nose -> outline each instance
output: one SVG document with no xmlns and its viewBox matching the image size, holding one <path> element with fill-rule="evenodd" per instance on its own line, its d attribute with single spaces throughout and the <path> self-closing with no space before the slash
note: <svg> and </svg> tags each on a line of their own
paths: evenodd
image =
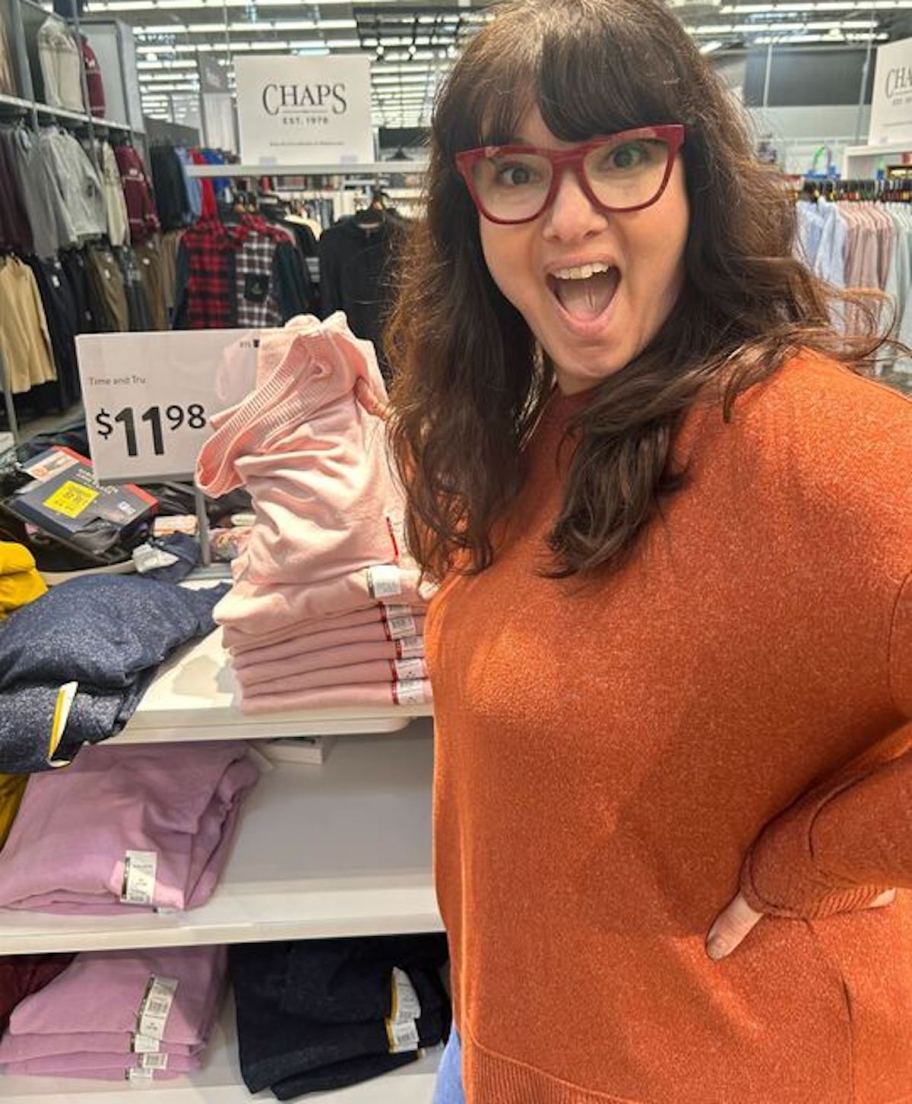
<svg viewBox="0 0 912 1104">
<path fill-rule="evenodd" d="M 583 239 L 603 231 L 606 225 L 606 214 L 594 206 L 585 192 L 577 173 L 568 167 L 563 170 L 553 202 L 544 215 L 543 232 L 546 240 L 567 242 Z"/>
</svg>

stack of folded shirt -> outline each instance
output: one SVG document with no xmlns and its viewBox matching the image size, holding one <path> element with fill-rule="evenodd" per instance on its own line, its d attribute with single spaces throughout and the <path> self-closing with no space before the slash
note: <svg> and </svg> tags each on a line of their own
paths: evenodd
<svg viewBox="0 0 912 1104">
<path fill-rule="evenodd" d="M 354 395 L 358 380 L 367 380 L 377 393 L 386 394 L 372 346 L 352 336 L 341 313 L 323 323 L 305 316 L 263 336 L 258 353 L 257 387 L 242 403 L 213 417 L 214 433 L 200 452 L 196 482 L 207 493 L 216 497 L 244 484 L 252 497 L 256 520 L 246 549 L 232 564 L 234 587 L 215 609 L 215 620 L 223 626 L 225 646 L 234 654 L 243 711 L 250 713 L 295 709 L 430 702 L 422 632 L 425 599 L 419 592 L 420 572 L 402 549 L 403 494 L 393 476 L 384 422 L 366 413 Z"/>
<path fill-rule="evenodd" d="M 59 954 L 55 955 L 28 955 L 0 957 L 0 1037 L 7 1029 L 11 1013 L 23 1001 L 31 995 L 40 991 L 69 966 L 74 956 L 70 954 Z"/>
<path fill-rule="evenodd" d="M 222 947 L 184 947 L 172 949 L 81 953 L 52 981 L 17 1004 L 10 1017 L 8 1031 L 0 1041 L 0 1062 L 8 1073 L 139 1081 L 175 1077 L 200 1068 L 225 983 L 226 953 Z"/>
<path fill-rule="evenodd" d="M 260 773 L 242 742 L 167 745 L 101 746 L 87 748 L 67 770 L 32 776 L 5 848 L 0 853 L 0 906 L 56 913 L 124 914 L 134 909 L 187 909 L 203 905 L 212 894 L 226 862 L 242 799 L 257 781 Z"/>
<path fill-rule="evenodd" d="M 437 1045 L 447 1037 L 451 1020 L 450 1002 L 439 976 L 447 957 L 446 937 L 435 935 L 261 944 L 229 948 L 229 967 L 236 1000 L 241 1069 L 245 1083 L 253 1094 L 269 1087 L 279 1100 L 360 1083 L 416 1060 L 420 1049 Z"/>
<path fill-rule="evenodd" d="M 27 548 L 17 543 L 0 541 L 0 621 L 14 611 L 46 593 L 47 588 L 37 570 L 33 555 Z"/>
<path fill-rule="evenodd" d="M 97 743 L 120 731 L 132 715 L 161 663 L 178 647 L 215 629 L 211 611 L 227 589 L 225 585 L 195 590 L 164 581 L 126 576 L 88 576 L 64 583 L 12 615 L 0 631 L 0 770 L 12 773 L 47 771 L 56 763 L 72 758 L 84 743 Z M 77 683 L 64 726 L 60 710 L 62 684 Z"/>
</svg>

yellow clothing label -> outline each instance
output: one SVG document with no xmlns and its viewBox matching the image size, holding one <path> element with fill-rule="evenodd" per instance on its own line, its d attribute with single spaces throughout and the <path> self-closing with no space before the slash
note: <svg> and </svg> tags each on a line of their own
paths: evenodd
<svg viewBox="0 0 912 1104">
<path fill-rule="evenodd" d="M 47 759 L 48 763 L 55 766 L 67 765 L 68 760 L 55 761 L 54 756 L 59 746 L 70 712 L 78 686 L 77 682 L 73 681 L 62 685 L 58 691 L 49 743 L 49 749 Z"/>
<path fill-rule="evenodd" d="M 0 541 L 0 576 L 30 571 L 36 567 L 33 555 L 26 547 L 18 543 Z"/>
<path fill-rule="evenodd" d="M 27 775 L 12 775 L 0 774 L 0 848 L 5 843 L 19 807 L 28 779 Z"/>
<path fill-rule="evenodd" d="M 70 481 L 66 481 L 51 495 L 44 501 L 45 505 L 65 516 L 72 518 L 78 517 L 98 496 L 99 492 L 92 488 Z"/>
</svg>

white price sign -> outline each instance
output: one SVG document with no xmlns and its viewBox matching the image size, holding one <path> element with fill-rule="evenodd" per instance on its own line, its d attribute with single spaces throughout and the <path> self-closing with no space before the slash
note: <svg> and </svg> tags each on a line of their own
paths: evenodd
<svg viewBox="0 0 912 1104">
<path fill-rule="evenodd" d="M 255 386 L 257 349 L 264 330 L 217 330 L 209 331 L 95 334 L 77 336 L 76 343 L 91 455 L 98 483 L 192 478 L 200 448 L 211 433 L 210 416 L 242 400 Z"/>
<path fill-rule="evenodd" d="M 869 145 L 878 145 L 908 141 L 912 144 L 912 37 L 878 47 L 869 131 Z"/>
<path fill-rule="evenodd" d="M 320 57 L 280 55 L 276 56 L 238 56 L 234 58 L 242 162 L 264 166 L 280 164 L 289 165 L 354 164 L 374 161 L 371 103 L 370 59 L 362 56 Z"/>
</svg>

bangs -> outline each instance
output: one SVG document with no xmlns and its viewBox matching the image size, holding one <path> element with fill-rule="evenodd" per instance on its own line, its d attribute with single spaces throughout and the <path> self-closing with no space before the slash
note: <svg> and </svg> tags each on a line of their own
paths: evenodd
<svg viewBox="0 0 912 1104">
<path fill-rule="evenodd" d="M 566 5 L 557 2 L 553 16 L 543 11 L 536 20 L 507 10 L 472 42 L 444 88 L 434 126 L 439 142 L 450 153 L 486 145 L 504 145 L 521 137 L 522 122 L 530 109 L 537 106 L 548 129 L 560 140 L 572 142 L 643 126 L 685 122 L 676 58 L 666 50 L 660 53 L 648 26 L 629 19 L 613 20 L 608 5 L 575 12 L 575 18 L 567 18 Z"/>
</svg>

